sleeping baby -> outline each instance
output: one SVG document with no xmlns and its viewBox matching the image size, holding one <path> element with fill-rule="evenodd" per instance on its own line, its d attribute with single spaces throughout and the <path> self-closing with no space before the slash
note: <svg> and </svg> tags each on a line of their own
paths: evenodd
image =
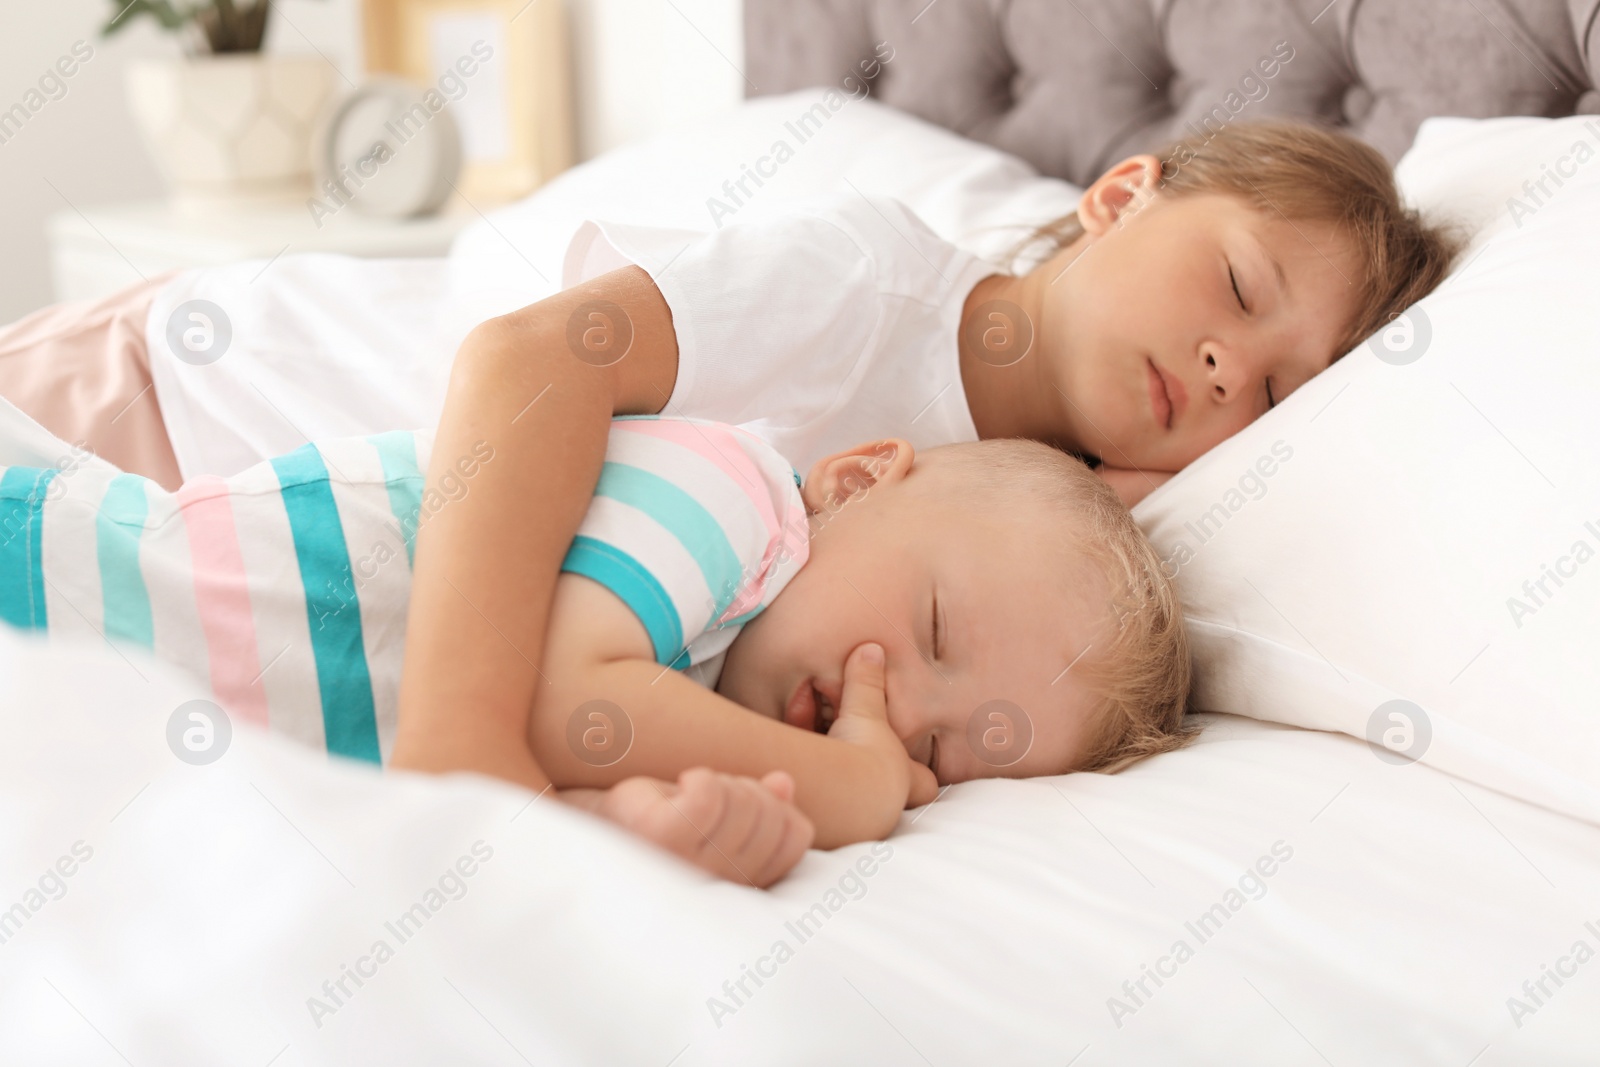
<svg viewBox="0 0 1600 1067">
<path fill-rule="evenodd" d="M 914 451 L 903 439 L 876 440 L 817 461 L 804 481 L 777 452 L 743 429 L 695 419 L 616 418 L 597 487 L 558 578 L 526 737 L 533 754 L 565 799 L 611 817 L 692 860 L 717 836 L 662 825 L 685 808 L 628 799 L 611 788 L 635 780 L 673 782 L 698 767 L 742 780 L 769 804 L 780 800 L 807 843 L 827 848 L 888 835 L 906 805 L 930 801 L 938 786 L 979 778 L 1107 770 L 1183 744 L 1189 657 L 1174 592 L 1154 553 L 1114 493 L 1079 461 L 1034 441 L 995 440 Z M 193 478 L 177 492 L 102 466 L 4 469 L 0 477 L 0 617 L 18 626 L 139 646 L 203 679 L 228 713 L 346 757 L 384 764 L 393 742 L 416 534 L 469 495 L 497 452 L 481 441 L 426 485 L 433 433 L 416 431 L 316 443 L 228 478 Z M 766 885 L 788 866 L 737 874 Z M 727 854 L 701 863 L 733 877 Z"/>
</svg>

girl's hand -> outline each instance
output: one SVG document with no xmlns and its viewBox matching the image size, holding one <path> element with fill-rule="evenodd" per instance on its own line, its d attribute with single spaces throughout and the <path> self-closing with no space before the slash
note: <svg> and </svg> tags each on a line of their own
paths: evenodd
<svg viewBox="0 0 1600 1067">
<path fill-rule="evenodd" d="M 887 718 L 884 677 L 884 654 L 880 645 L 868 643 L 854 649 L 845 665 L 839 715 L 826 736 L 858 746 L 870 755 L 876 764 L 872 785 L 864 796 L 867 803 L 882 806 L 886 824 L 892 827 L 901 810 L 930 802 L 938 793 L 937 780 L 929 768 L 911 759 L 903 743 L 890 726 Z"/>
<path fill-rule="evenodd" d="M 757 780 L 698 768 L 683 772 L 675 783 L 646 777 L 629 778 L 606 790 L 576 789 L 559 791 L 562 800 L 608 819 L 720 878 L 764 889 L 782 878 L 797 864 L 811 844 L 815 833 L 811 822 L 793 803 L 794 782 L 788 773 L 776 770 Z"/>
</svg>

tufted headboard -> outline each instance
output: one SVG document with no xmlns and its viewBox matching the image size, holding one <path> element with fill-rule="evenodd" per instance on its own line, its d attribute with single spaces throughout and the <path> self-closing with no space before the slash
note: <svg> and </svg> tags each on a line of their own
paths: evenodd
<svg viewBox="0 0 1600 1067">
<path fill-rule="evenodd" d="M 1430 115 L 1551 117 L 1600 112 L 1599 0 L 744 0 L 747 93 L 754 96 L 828 84 L 853 89 L 865 71 L 877 100 L 1020 156 L 1047 174 L 1085 186 L 1117 160 L 1232 121 L 1277 116 L 1305 117 L 1346 127 L 1394 161 L 1408 148 L 1421 121 Z"/>
</svg>

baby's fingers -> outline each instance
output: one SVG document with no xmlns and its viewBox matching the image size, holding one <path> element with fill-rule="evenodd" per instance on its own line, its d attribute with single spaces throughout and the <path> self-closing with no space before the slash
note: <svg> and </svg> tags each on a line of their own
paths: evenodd
<svg viewBox="0 0 1600 1067">
<path fill-rule="evenodd" d="M 792 802 L 794 794 L 795 785 L 792 777 L 788 772 L 779 770 L 770 772 L 760 779 L 762 785 L 777 798 L 786 802 Z"/>
<path fill-rule="evenodd" d="M 910 786 L 906 804 L 907 808 L 918 807 L 932 802 L 938 795 L 940 788 L 935 775 L 925 764 L 910 759 Z"/>
<path fill-rule="evenodd" d="M 853 650 L 845 665 L 843 685 L 839 712 L 841 717 L 856 715 L 887 722 L 884 671 L 884 655 L 882 647 L 874 643 L 865 643 Z"/>
<path fill-rule="evenodd" d="M 748 883 L 760 888 L 766 888 L 787 874 L 803 856 L 814 838 L 814 827 L 808 818 L 788 800 L 773 792 L 765 779 L 758 783 L 750 779 L 734 779 L 739 788 L 750 792 L 758 813 L 746 838 L 729 857 Z"/>
<path fill-rule="evenodd" d="M 640 831 L 658 844 L 724 879 L 764 889 L 781 878 L 801 859 L 813 840 L 814 830 L 808 818 L 767 783 L 697 767 L 681 774 L 675 788 L 664 782 L 659 793 L 662 803 Z"/>
</svg>

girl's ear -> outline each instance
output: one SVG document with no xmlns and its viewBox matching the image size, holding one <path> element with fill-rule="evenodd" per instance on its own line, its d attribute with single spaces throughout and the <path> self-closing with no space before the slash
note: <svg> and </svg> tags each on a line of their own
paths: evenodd
<svg viewBox="0 0 1600 1067">
<path fill-rule="evenodd" d="M 1147 202 L 1157 191 L 1162 171 L 1161 160 L 1152 154 L 1141 154 L 1123 160 L 1112 167 L 1086 189 L 1078 208 L 1079 219 L 1086 233 L 1097 237 Z"/>
<path fill-rule="evenodd" d="M 911 468 L 914 457 L 913 447 L 903 439 L 894 438 L 869 442 L 824 458 L 814 464 L 802 487 L 802 497 L 809 512 L 817 512 L 827 508 L 835 508 L 875 486 L 891 484 L 904 478 Z"/>
</svg>

